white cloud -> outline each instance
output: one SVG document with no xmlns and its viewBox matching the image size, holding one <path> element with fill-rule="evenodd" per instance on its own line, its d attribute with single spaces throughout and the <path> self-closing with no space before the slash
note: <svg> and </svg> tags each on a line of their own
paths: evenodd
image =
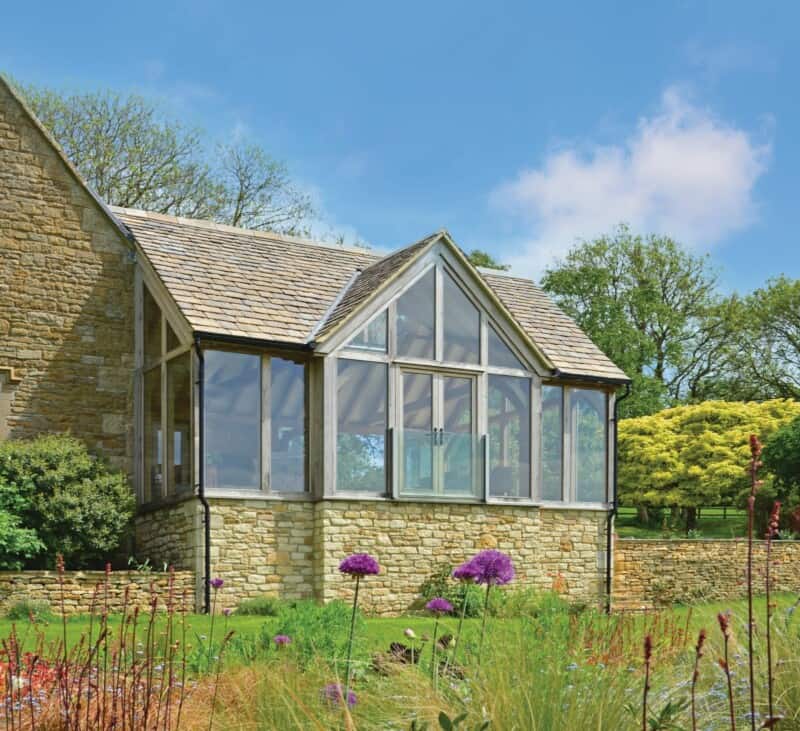
<svg viewBox="0 0 800 731">
<path fill-rule="evenodd" d="M 754 184 L 766 168 L 770 153 L 770 144 L 757 144 L 749 133 L 717 119 L 709 110 L 699 107 L 680 89 L 672 86 L 664 92 L 659 110 L 653 116 L 640 119 L 633 134 L 619 145 L 593 146 L 585 152 L 574 147 L 549 154 L 540 167 L 521 171 L 516 179 L 499 186 L 490 197 L 493 205 L 511 214 L 523 227 L 521 253 L 510 260 L 516 272 L 537 275 L 555 258 L 564 254 L 577 239 L 603 234 L 620 221 L 630 223 L 635 230 L 668 234 L 687 245 L 700 249 L 708 248 L 753 222 L 758 213 L 753 194 Z"/>
</svg>

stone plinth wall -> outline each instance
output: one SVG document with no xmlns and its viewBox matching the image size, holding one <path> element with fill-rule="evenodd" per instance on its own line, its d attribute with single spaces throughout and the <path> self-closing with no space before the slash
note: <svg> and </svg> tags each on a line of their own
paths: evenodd
<svg viewBox="0 0 800 731">
<path fill-rule="evenodd" d="M 696 602 L 702 600 L 722 600 L 744 596 L 746 592 L 747 541 L 741 539 L 723 540 L 675 540 L 617 539 L 615 543 L 613 593 L 615 605 L 621 608 L 650 607 L 674 603 Z M 800 541 L 777 541 L 773 543 L 771 572 L 774 591 L 800 593 Z M 755 543 L 754 558 L 754 580 L 758 593 L 763 593 L 765 562 L 764 542 L 760 540 Z"/>
<path fill-rule="evenodd" d="M 125 592 L 128 591 L 128 608 L 139 607 L 141 611 L 149 611 L 153 591 L 157 595 L 159 608 L 164 609 L 169 596 L 168 583 L 168 574 L 161 572 L 123 572 L 111 572 L 108 581 L 108 604 L 110 612 L 121 612 L 125 601 Z M 47 602 L 54 613 L 61 613 L 61 591 L 57 571 L 24 571 L 18 572 L 0 571 L 0 614 L 5 613 L 11 605 L 23 600 Z M 95 611 L 100 612 L 103 607 L 106 577 L 104 571 L 65 571 L 64 576 L 64 613 L 68 615 L 90 612 L 96 595 Z M 177 609 L 185 606 L 187 611 L 194 611 L 195 574 L 191 571 L 175 571 L 173 589 L 174 602 Z M 95 594 L 98 585 L 101 589 Z"/>
<path fill-rule="evenodd" d="M 420 587 L 442 564 L 457 565 L 483 548 L 496 548 L 511 554 L 517 571 L 515 586 L 532 586 L 546 591 L 556 587 L 572 600 L 593 603 L 601 601 L 605 574 L 605 513 L 596 511 L 554 510 L 498 505 L 466 505 L 377 501 L 284 501 L 233 499 L 211 499 L 211 576 L 224 579 L 223 606 L 234 606 L 243 599 L 266 595 L 284 598 L 351 599 L 354 582 L 338 573 L 339 562 L 350 553 L 367 552 L 378 558 L 383 570 L 378 577 L 369 577 L 362 598 L 364 610 L 378 614 L 394 615 L 409 609 L 418 600 Z M 203 575 L 202 511 L 198 500 L 194 499 L 137 517 L 137 558 L 149 558 L 155 567 L 166 561 L 180 568 L 194 567 L 198 577 Z M 202 586 L 198 586 L 198 606 L 202 605 Z"/>
<path fill-rule="evenodd" d="M 362 598 L 365 610 L 383 614 L 397 614 L 407 609 L 418 600 L 420 586 L 443 564 L 457 565 L 482 549 L 495 548 L 511 554 L 517 573 L 515 585 L 551 589 L 557 583 L 571 600 L 599 602 L 604 570 L 605 513 L 586 511 L 557 511 L 515 506 L 351 501 L 326 501 L 317 504 L 316 524 L 317 558 L 316 582 L 317 596 L 326 601 L 337 598 L 350 600 L 354 582 L 338 573 L 338 563 L 349 553 L 366 552 L 375 556 L 384 570 L 379 576 L 367 578 Z"/>
<path fill-rule="evenodd" d="M 0 382 L 0 439 L 36 436 L 40 433 L 69 431 L 118 467 L 132 473 L 133 436 L 132 427 L 134 344 L 134 265 L 131 246 L 79 182 L 39 129 L 0 79 Z"/>
<path fill-rule="evenodd" d="M 211 500 L 211 574 L 225 580 L 225 601 L 237 601 L 267 594 L 289 599 L 310 598 L 314 597 L 314 521 L 315 503 L 307 501 Z"/>
</svg>

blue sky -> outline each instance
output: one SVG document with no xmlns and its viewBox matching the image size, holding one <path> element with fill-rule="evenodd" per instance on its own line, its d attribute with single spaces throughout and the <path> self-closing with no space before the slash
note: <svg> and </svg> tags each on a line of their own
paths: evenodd
<svg viewBox="0 0 800 731">
<path fill-rule="evenodd" d="M 251 139 L 288 163 L 295 178 L 312 193 L 326 222 L 317 225 L 389 250 L 445 226 L 464 248 L 480 247 L 513 264 L 515 271 L 535 276 L 578 238 L 601 234 L 623 219 L 642 232 L 669 233 L 697 251 L 710 252 L 726 289 L 749 290 L 775 274 L 800 275 L 797 223 L 800 159 L 800 6 L 791 2 L 555 3 L 509 2 L 300 3 L 140 0 L 136 3 L 92 2 L 14 3 L 4 9 L 0 33 L 0 69 L 22 81 L 74 90 L 106 87 L 152 95 L 174 116 L 205 129 L 212 140 Z"/>
</svg>

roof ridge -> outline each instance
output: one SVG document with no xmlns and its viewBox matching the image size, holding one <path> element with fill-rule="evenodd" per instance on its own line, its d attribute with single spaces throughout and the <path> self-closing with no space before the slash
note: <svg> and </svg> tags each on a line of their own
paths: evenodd
<svg viewBox="0 0 800 731">
<path fill-rule="evenodd" d="M 164 222 L 172 222 L 177 224 L 202 228 L 241 235 L 253 236 L 266 239 L 276 243 L 289 243 L 314 246 L 361 254 L 365 256 L 376 257 L 376 261 L 380 261 L 380 256 L 365 248 L 322 241 L 308 238 L 262 230 L 245 228 L 203 219 L 174 215 L 118 206 L 109 206 L 111 212 Z"/>
</svg>

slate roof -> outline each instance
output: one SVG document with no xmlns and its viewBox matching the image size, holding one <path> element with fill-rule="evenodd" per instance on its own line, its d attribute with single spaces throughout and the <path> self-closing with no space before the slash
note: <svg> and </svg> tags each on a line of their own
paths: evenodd
<svg viewBox="0 0 800 731">
<path fill-rule="evenodd" d="M 306 345 L 330 332 L 382 285 L 397 275 L 442 234 L 435 234 L 382 258 L 371 251 L 327 244 L 200 221 L 129 209 L 111 208 L 112 213 L 131 232 L 194 331 L 272 341 L 293 345 Z M 621 382 L 629 380 L 555 304 L 532 281 L 503 274 L 480 272 L 481 276 L 529 336 L 562 375 L 593 379 L 608 379 Z"/>
</svg>

